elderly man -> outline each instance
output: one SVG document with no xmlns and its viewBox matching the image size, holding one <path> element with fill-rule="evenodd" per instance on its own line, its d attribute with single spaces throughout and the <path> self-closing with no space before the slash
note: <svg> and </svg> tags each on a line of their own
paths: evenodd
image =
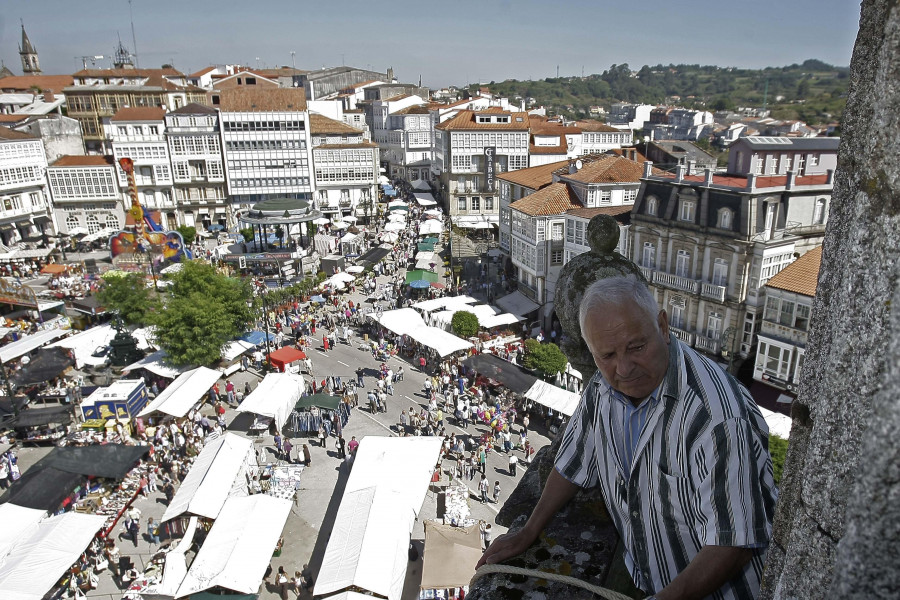
<svg viewBox="0 0 900 600">
<path fill-rule="evenodd" d="M 588 385 L 567 430 L 541 498 L 523 530 L 496 540 L 478 564 L 499 562 L 524 552 L 537 538 L 543 528 L 580 488 L 600 486 L 611 516 L 624 543 L 626 564 L 637 586 L 660 600 L 691 598 L 751 599 L 757 597 L 777 494 L 768 447 L 768 428 L 748 392 L 721 368 L 670 336 L 666 312 L 660 310 L 648 288 L 634 276 L 603 279 L 588 287 L 579 310 L 580 328 L 599 370 Z"/>
</svg>

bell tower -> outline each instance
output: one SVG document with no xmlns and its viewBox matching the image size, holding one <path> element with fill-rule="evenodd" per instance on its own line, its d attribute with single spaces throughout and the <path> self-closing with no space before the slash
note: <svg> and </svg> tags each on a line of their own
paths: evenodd
<svg viewBox="0 0 900 600">
<path fill-rule="evenodd" d="M 22 41 L 19 51 L 22 63 L 23 74 L 38 75 L 42 73 L 39 63 L 38 53 L 30 41 L 24 28 L 24 24 L 22 24 Z"/>
</svg>

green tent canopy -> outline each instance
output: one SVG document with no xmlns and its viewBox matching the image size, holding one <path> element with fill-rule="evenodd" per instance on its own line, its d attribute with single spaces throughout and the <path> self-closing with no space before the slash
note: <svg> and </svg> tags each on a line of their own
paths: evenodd
<svg viewBox="0 0 900 600">
<path fill-rule="evenodd" d="M 438 274 L 434 272 L 423 270 L 412 270 L 407 272 L 405 282 L 408 284 L 414 281 L 421 280 L 425 280 L 431 282 L 437 282 L 439 278 Z"/>
<path fill-rule="evenodd" d="M 389 206 L 388 211 L 399 211 L 408 212 L 410 207 L 406 206 L 401 206 L 397 205 L 397 206 L 390 207 Z"/>
<path fill-rule="evenodd" d="M 417 244 L 417 252 L 434 252 L 434 242 L 421 242 Z"/>
<path fill-rule="evenodd" d="M 311 395 L 301 397 L 298 401 L 295 406 L 296 409 L 305 409 L 315 406 L 319 408 L 330 410 L 337 410 L 341 402 L 341 398 L 337 396 L 333 396 L 329 394 L 318 393 Z"/>
</svg>

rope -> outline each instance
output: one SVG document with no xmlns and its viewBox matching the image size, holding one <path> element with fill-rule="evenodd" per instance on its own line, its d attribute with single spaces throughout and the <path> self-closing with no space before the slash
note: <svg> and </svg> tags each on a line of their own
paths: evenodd
<svg viewBox="0 0 900 600">
<path fill-rule="evenodd" d="M 485 564 L 477 570 L 470 583 L 470 588 L 478 578 L 485 575 L 497 573 L 539 578 L 562 583 L 584 589 L 606 600 L 633 600 L 629 596 L 598 586 L 589 583 L 570 576 L 530 569 L 500 564 Z"/>
</svg>

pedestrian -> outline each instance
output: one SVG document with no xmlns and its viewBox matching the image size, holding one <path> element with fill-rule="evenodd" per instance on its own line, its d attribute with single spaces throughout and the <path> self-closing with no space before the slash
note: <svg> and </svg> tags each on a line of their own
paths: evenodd
<svg viewBox="0 0 900 600">
<path fill-rule="evenodd" d="M 291 439 L 285 438 L 283 445 L 283 449 L 284 459 L 288 464 L 292 464 L 291 454 L 293 447 L 293 445 L 290 440 Z"/>
<path fill-rule="evenodd" d="M 357 441 L 355 436 L 352 436 L 351 440 L 348 444 L 348 448 L 350 452 L 351 455 L 355 455 L 356 450 L 359 446 L 359 442 Z"/>
<path fill-rule="evenodd" d="M 518 459 L 515 454 L 511 453 L 508 461 L 509 467 L 509 472 L 511 476 L 515 477 L 517 468 Z"/>
<path fill-rule="evenodd" d="M 327 336 L 328 335 L 323 335 L 322 339 L 323 341 L 323 348 L 325 353 L 327 354 L 329 349 L 329 340 Z"/>
<path fill-rule="evenodd" d="M 169 506 L 171 502 L 174 497 L 175 491 L 173 483 L 169 478 L 165 484 L 163 490 L 166 500 L 166 505 Z"/>
<path fill-rule="evenodd" d="M 485 549 L 486 550 L 490 547 L 492 540 L 492 526 L 488 523 L 484 523 L 481 528 L 483 541 L 484 541 Z"/>
<path fill-rule="evenodd" d="M 282 451 L 282 438 L 280 434 L 276 433 L 273 440 L 274 445 L 276 452 L 276 458 L 280 458 Z"/>
<path fill-rule="evenodd" d="M 127 524 L 127 530 L 132 539 L 134 546 L 137 547 L 140 527 L 140 523 L 139 519 L 130 519 Z"/>
<path fill-rule="evenodd" d="M 357 386 L 361 388 L 365 387 L 364 386 L 364 370 L 361 366 L 356 369 L 357 382 Z"/>
<path fill-rule="evenodd" d="M 336 447 L 338 454 L 338 458 L 342 459 L 346 459 L 346 443 L 342 435 L 339 435 L 336 441 Z"/>
<path fill-rule="evenodd" d="M 493 501 L 495 504 L 499 503 L 499 499 L 501 491 L 500 481 L 495 481 L 494 487 L 493 490 Z"/>
<path fill-rule="evenodd" d="M 325 428 L 323 423 L 318 427 L 317 437 L 320 443 L 320 446 L 324 448 L 325 446 L 327 436 Z"/>
<path fill-rule="evenodd" d="M 225 387 L 226 395 L 228 404 L 233 407 L 236 406 L 235 399 L 235 387 L 233 383 L 230 379 L 227 379 Z"/>
<path fill-rule="evenodd" d="M 288 600 L 288 593 L 290 583 L 284 568 L 283 566 L 279 566 L 276 578 L 276 588 L 278 589 L 280 600 Z"/>
<path fill-rule="evenodd" d="M 483 473 L 481 479 L 479 482 L 479 490 L 481 498 L 481 502 L 485 505 L 488 501 L 489 482 L 486 477 Z"/>
<path fill-rule="evenodd" d="M 302 447 L 303 454 L 304 458 L 304 462 L 305 466 L 309 467 L 311 464 L 311 458 L 309 449 L 307 445 L 308 444 L 303 444 Z"/>
<path fill-rule="evenodd" d="M 153 517 L 149 517 L 147 524 L 147 531 L 151 544 L 158 546 L 160 542 L 158 526 Z"/>
<path fill-rule="evenodd" d="M 251 394 L 251 386 L 249 380 L 245 382 L 244 391 L 244 399 Z"/>
</svg>

